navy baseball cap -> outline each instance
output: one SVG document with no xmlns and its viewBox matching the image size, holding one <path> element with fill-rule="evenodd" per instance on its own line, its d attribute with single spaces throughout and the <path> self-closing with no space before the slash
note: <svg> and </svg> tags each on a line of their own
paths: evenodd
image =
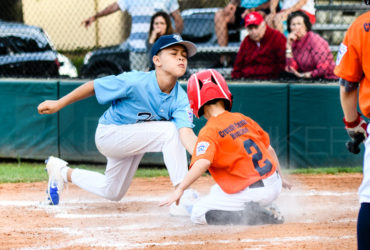
<svg viewBox="0 0 370 250">
<path fill-rule="evenodd" d="M 180 35 L 176 34 L 171 34 L 173 35 L 164 35 L 159 38 L 154 44 L 151 51 L 151 58 L 159 53 L 158 52 L 165 48 L 169 47 L 173 45 L 179 44 L 183 45 L 186 49 L 187 51 L 188 57 L 190 57 L 196 54 L 197 48 L 196 50 L 196 45 L 193 43 L 188 41 L 184 41 Z"/>
</svg>

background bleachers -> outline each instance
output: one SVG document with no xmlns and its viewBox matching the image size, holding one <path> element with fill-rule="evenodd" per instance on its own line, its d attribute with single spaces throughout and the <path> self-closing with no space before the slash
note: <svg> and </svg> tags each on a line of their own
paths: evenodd
<svg viewBox="0 0 370 250">
<path fill-rule="evenodd" d="M 320 0 L 315 0 L 316 14 L 316 23 L 313 27 L 313 30 L 321 35 L 331 45 L 332 51 L 337 51 L 338 45 L 342 42 L 345 32 L 351 23 L 360 15 L 370 9 L 360 1 L 338 1 L 328 0 L 324 1 Z"/>
<path fill-rule="evenodd" d="M 131 21 L 130 17 L 127 13 L 119 11 L 106 17 L 98 19 L 88 30 L 81 25 L 81 21 L 103 9 L 116 0 L 68 0 L 56 2 L 52 0 L 35 1 L 31 0 L 14 0 L 13 9 L 4 5 L 0 5 L 0 19 L 6 20 L 21 21 L 29 25 L 34 25 L 43 29 L 48 35 L 57 52 L 66 56 L 77 69 L 79 78 L 95 78 L 89 71 L 83 70 L 93 52 L 105 48 L 110 47 L 110 54 L 119 53 L 119 58 L 129 61 L 123 57 L 125 45 L 123 46 L 130 33 Z M 189 66 L 189 74 L 202 68 L 209 67 L 215 63 L 221 53 L 229 53 L 233 58 L 238 51 L 242 36 L 239 30 L 229 31 L 230 42 L 228 47 L 222 48 L 218 46 L 213 24 L 213 16 L 216 11 L 226 5 L 229 0 L 178 0 L 183 19 L 192 15 L 198 21 L 187 23 L 184 29 L 184 36 L 193 37 L 199 49 L 199 53 L 196 58 L 192 60 Z M 356 17 L 370 9 L 360 0 L 315 0 L 317 22 L 312 29 L 327 40 L 335 56 L 339 45 L 343 38 L 346 30 Z M 122 63 L 108 72 L 116 74 L 128 70 L 128 66 L 123 67 Z M 100 69 L 112 67 L 107 61 L 101 61 L 98 65 Z M 226 79 L 230 76 L 231 67 L 223 69 Z M 70 62 L 61 62 L 62 67 Z M 113 62 L 117 63 L 118 59 L 112 58 Z M 206 34 L 199 39 L 199 35 Z M 203 14 L 198 11 L 205 10 Z M 0 75 L 0 77 L 8 77 L 5 75 Z M 193 10 L 198 10 L 196 14 Z"/>
</svg>

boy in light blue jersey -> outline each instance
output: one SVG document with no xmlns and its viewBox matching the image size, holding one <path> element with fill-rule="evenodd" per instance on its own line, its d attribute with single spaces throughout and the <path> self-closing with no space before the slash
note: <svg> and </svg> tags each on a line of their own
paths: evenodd
<svg viewBox="0 0 370 250">
<path fill-rule="evenodd" d="M 159 38 L 152 48 L 152 59 L 156 69 L 149 72 L 140 72 L 136 71 L 109 76 L 87 82 L 60 99 L 43 101 L 38 107 L 38 113 L 43 114 L 51 114 L 57 112 L 66 106 L 79 100 L 95 95 L 100 104 L 112 103 L 110 107 L 100 118 L 96 133 L 95 140 L 98 150 L 108 159 L 105 174 L 79 169 L 68 168 L 66 161 L 50 156 L 46 166 L 49 176 L 48 191 L 50 203 L 56 205 L 59 200 L 59 193 L 68 181 L 73 183 L 85 190 L 107 199 L 117 201 L 122 199 L 130 184 L 142 157 L 147 152 L 163 152 L 164 162 L 168 170 L 170 178 L 174 186 L 179 185 L 188 171 L 187 164 L 186 149 L 191 155 L 197 138 L 193 131 L 192 115 L 186 93 L 176 80 L 186 72 L 187 64 L 187 59 L 196 53 L 196 46 L 192 43 L 184 40 L 178 35 L 167 35 Z M 194 191 L 189 190 L 189 197 L 197 196 Z M 49 193 L 57 189 L 57 195 Z"/>
</svg>

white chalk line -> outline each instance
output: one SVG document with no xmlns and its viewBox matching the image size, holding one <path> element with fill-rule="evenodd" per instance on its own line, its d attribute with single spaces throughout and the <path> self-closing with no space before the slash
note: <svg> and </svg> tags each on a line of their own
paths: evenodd
<svg viewBox="0 0 370 250">
<path fill-rule="evenodd" d="M 263 244 L 268 243 L 272 243 L 276 245 L 280 245 L 284 243 L 296 242 L 315 241 L 323 242 L 343 240 L 349 239 L 353 239 L 356 237 L 353 235 L 346 235 L 338 237 L 311 236 L 287 237 L 279 237 L 259 239 L 251 239 L 229 240 L 220 240 L 198 241 L 185 241 L 155 242 L 150 242 L 134 243 L 124 242 L 107 244 L 107 243 L 101 241 L 99 242 L 94 242 L 95 240 L 91 238 L 87 238 L 83 239 L 73 240 L 68 243 L 50 246 L 43 246 L 28 248 L 20 248 L 23 250 L 30 250 L 53 249 L 64 248 L 73 246 L 81 244 L 89 244 L 90 247 L 111 247 L 128 249 L 141 248 L 145 248 L 151 246 L 179 246 L 194 245 L 215 244 L 225 244 L 248 243 L 258 243 Z"/>
<path fill-rule="evenodd" d="M 146 216 L 153 217 L 163 216 L 165 214 L 163 213 L 158 212 L 158 213 L 151 212 L 137 213 L 139 212 L 131 213 L 123 212 L 124 213 L 119 213 L 99 214 L 70 214 L 66 213 L 56 214 L 55 216 L 56 218 L 73 219 L 78 219 L 97 218 L 133 218 Z"/>
<path fill-rule="evenodd" d="M 128 196 L 129 197 L 124 197 L 123 200 L 119 201 L 111 201 L 103 199 L 93 200 L 95 199 L 87 200 L 73 199 L 69 199 L 64 201 L 60 201 L 59 207 L 60 206 L 67 205 L 71 205 L 75 204 L 79 205 L 84 204 L 110 204 L 108 203 L 117 204 L 123 204 L 133 202 L 141 202 L 139 203 L 148 202 L 158 202 L 162 201 L 167 197 L 165 196 L 160 196 L 156 197 L 148 196 L 136 196 L 132 197 Z M 14 206 L 18 207 L 35 206 L 40 206 L 44 205 L 46 206 L 44 201 L 22 201 L 16 200 L 18 201 L 10 200 L 0 200 L 0 206 Z"/>
<path fill-rule="evenodd" d="M 70 199 L 60 202 L 60 205 L 71 205 L 76 204 L 80 206 L 83 204 L 105 204 L 109 203 L 116 204 L 125 204 L 131 202 L 158 202 L 162 201 L 168 197 L 166 196 L 128 196 L 117 202 L 105 200 L 106 199 L 94 200 L 95 199 L 88 200 Z M 333 197 L 341 196 L 339 197 L 346 196 L 357 196 L 357 192 L 340 192 L 324 191 L 311 190 L 307 191 L 301 191 L 297 192 L 291 191 L 283 192 L 279 195 L 282 197 L 287 196 L 294 196 L 298 197 L 309 196 L 335 196 Z M 40 206 L 44 202 L 36 201 L 24 201 L 4 200 L 0 200 L 0 206 L 14 206 L 18 207 L 35 206 Z"/>
<path fill-rule="evenodd" d="M 291 191 L 282 192 L 280 195 L 281 196 L 293 196 L 300 197 L 319 196 L 332 196 L 336 197 L 341 196 L 339 197 L 346 196 L 352 196 L 357 197 L 357 192 L 342 192 L 324 191 L 311 190 L 303 191 L 303 190 L 299 192 Z"/>
</svg>

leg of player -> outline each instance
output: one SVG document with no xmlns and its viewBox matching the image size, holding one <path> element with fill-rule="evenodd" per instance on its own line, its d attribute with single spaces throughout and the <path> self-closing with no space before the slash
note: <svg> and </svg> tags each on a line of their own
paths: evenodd
<svg viewBox="0 0 370 250">
<path fill-rule="evenodd" d="M 176 128 L 173 122 L 149 122 L 118 126 L 114 125 L 99 125 L 96 132 L 96 144 L 98 149 L 103 155 L 107 157 L 107 163 L 106 170 L 104 175 L 93 171 L 65 168 L 68 164 L 60 159 L 49 164 L 48 172 L 50 177 L 49 186 L 52 187 L 53 180 L 57 180 L 59 189 L 58 194 L 63 188 L 62 184 L 68 180 L 85 190 L 107 199 L 112 200 L 121 200 L 128 188 L 139 164 L 142 157 L 145 152 L 163 152 L 164 160 L 172 182 L 174 186 L 180 183 L 183 179 L 187 172 L 187 161 L 185 148 L 182 145 Z"/>
<path fill-rule="evenodd" d="M 256 186 L 248 187 L 240 192 L 233 194 L 226 194 L 216 183 L 211 189 L 210 193 L 206 197 L 202 198 L 194 205 L 191 218 L 194 223 L 203 224 L 250 224 L 261 223 L 259 222 L 254 222 L 248 219 L 248 215 L 253 214 L 256 216 L 256 214 L 265 214 L 269 217 L 273 217 L 280 218 L 280 221 L 284 219 L 278 214 L 278 209 L 273 210 L 270 206 L 273 201 L 277 199 L 281 191 L 282 184 L 281 179 L 277 173 L 263 180 L 263 186 Z M 255 202 L 261 208 L 251 213 L 251 206 L 250 202 Z M 269 220 L 267 217 L 264 221 L 264 223 L 270 222 L 273 223 L 273 219 Z M 224 221 L 217 220 L 217 216 L 222 216 Z M 207 212 L 212 210 L 212 212 Z"/>
<path fill-rule="evenodd" d="M 370 228 L 370 203 L 361 203 L 361 206 L 358 217 L 357 230 L 358 250 L 365 250 L 370 249 L 370 240 L 369 236 Z"/>
<path fill-rule="evenodd" d="M 139 154 L 137 155 L 131 156 L 119 159 L 111 158 L 107 157 L 107 163 L 106 170 L 104 175 L 96 172 L 80 169 L 73 169 L 71 176 L 71 182 L 76 185 L 85 190 L 112 201 L 117 201 L 121 200 L 126 193 L 130 185 L 135 174 L 139 164 L 144 154 Z"/>
<path fill-rule="evenodd" d="M 284 218 L 276 208 L 272 206 L 262 207 L 258 203 L 254 202 L 246 202 L 244 210 L 240 211 L 232 211 L 214 210 L 210 210 L 206 212 L 205 217 L 208 225 L 225 225 L 229 224 L 234 225 L 251 225 L 274 224 L 281 224 L 284 222 Z"/>
</svg>

